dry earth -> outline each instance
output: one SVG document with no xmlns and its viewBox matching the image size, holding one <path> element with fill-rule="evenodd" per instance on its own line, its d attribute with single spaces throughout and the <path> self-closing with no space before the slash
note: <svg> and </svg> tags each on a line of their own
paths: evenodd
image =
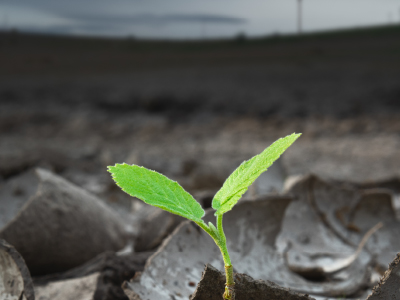
<svg viewBox="0 0 400 300">
<path fill-rule="evenodd" d="M 34 166 L 39 166 L 52 171 L 97 195 L 110 205 L 121 210 L 137 209 L 123 193 L 116 189 L 106 170 L 107 165 L 124 162 L 140 164 L 163 173 L 177 180 L 188 190 L 198 195 L 214 192 L 237 165 L 261 151 L 279 137 L 295 132 L 303 132 L 302 136 L 280 161 L 283 176 L 314 173 L 324 178 L 375 186 L 389 179 L 394 179 L 396 189 L 400 190 L 398 180 L 400 173 L 400 48 L 399 29 L 395 27 L 369 31 L 296 38 L 274 38 L 269 40 L 191 43 L 90 40 L 1 34 L 0 50 L 0 183 Z"/>
</svg>

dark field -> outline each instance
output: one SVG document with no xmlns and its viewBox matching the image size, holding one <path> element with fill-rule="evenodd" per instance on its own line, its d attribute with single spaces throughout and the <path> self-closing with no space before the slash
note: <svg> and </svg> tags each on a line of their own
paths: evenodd
<svg viewBox="0 0 400 300">
<path fill-rule="evenodd" d="M 0 37 L 0 137 L 0 175 L 6 178 L 29 166 L 47 162 L 61 173 L 74 168 L 97 175 L 104 172 L 106 164 L 134 157 L 150 167 L 174 176 L 186 178 L 198 169 L 213 174 L 217 187 L 236 164 L 267 146 L 272 140 L 295 131 L 305 133 L 298 143 L 297 151 L 304 151 L 298 164 L 291 161 L 297 150 L 289 151 L 287 167 L 289 174 L 310 171 L 338 179 L 369 180 L 382 179 L 399 174 L 397 155 L 400 103 L 400 27 L 395 26 L 303 35 L 250 39 L 239 37 L 235 40 L 200 42 L 117 40 L 28 35 L 16 33 L 3 33 Z M 318 167 L 319 159 L 329 165 L 331 155 L 343 163 L 333 164 L 334 171 L 329 174 Z M 375 167 L 359 174 L 365 158 Z M 217 166 L 213 160 L 220 160 L 227 167 Z M 341 143 L 349 151 L 336 149 Z M 354 154 L 359 143 L 361 153 Z M 314 159 L 306 161 L 311 152 Z M 41 155 L 49 150 L 53 155 Z M 62 166 L 68 157 L 68 165 Z M 66 159 L 56 159 L 60 155 Z"/>
</svg>

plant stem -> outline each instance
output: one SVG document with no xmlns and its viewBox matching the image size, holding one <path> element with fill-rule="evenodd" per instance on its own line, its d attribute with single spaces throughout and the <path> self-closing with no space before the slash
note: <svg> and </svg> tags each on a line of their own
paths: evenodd
<svg viewBox="0 0 400 300">
<path fill-rule="evenodd" d="M 219 245 L 223 258 L 226 267 L 227 266 L 231 266 L 231 262 L 230 258 L 226 245 L 226 237 L 223 230 L 222 221 L 222 215 L 217 215 L 217 228 L 219 235 L 220 238 Z"/>
<path fill-rule="evenodd" d="M 199 226 L 211 236 L 219 248 L 223 257 L 225 268 L 226 279 L 225 290 L 223 297 L 226 300 L 234 300 L 235 298 L 234 285 L 233 268 L 227 248 L 226 243 L 226 237 L 223 230 L 222 221 L 222 215 L 217 215 L 217 234 L 212 230 L 205 224 L 201 222 L 195 222 Z"/>
<path fill-rule="evenodd" d="M 218 245 L 221 251 L 223 258 L 225 266 L 226 282 L 225 287 L 225 291 L 223 295 L 223 298 L 227 300 L 234 299 L 235 297 L 234 288 L 233 267 L 231 263 L 230 257 L 226 246 L 226 238 L 223 230 L 222 221 L 222 215 L 217 214 L 217 228 L 219 235 L 220 239 Z"/>
</svg>

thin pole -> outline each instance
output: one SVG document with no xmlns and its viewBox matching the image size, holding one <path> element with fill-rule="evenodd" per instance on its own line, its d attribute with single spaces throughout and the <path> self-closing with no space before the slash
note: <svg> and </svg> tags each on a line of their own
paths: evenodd
<svg viewBox="0 0 400 300">
<path fill-rule="evenodd" d="M 302 32 L 302 0 L 298 0 L 298 8 L 297 15 L 298 13 L 297 20 L 298 25 L 297 23 L 298 29 L 298 34 L 301 34 Z"/>
</svg>

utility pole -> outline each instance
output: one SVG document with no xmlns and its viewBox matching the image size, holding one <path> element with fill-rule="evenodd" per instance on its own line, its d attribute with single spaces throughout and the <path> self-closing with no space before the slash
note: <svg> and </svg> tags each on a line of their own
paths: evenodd
<svg viewBox="0 0 400 300">
<path fill-rule="evenodd" d="M 300 35 L 302 32 L 302 0 L 297 0 L 298 3 L 297 8 L 297 24 L 298 34 Z"/>
</svg>

